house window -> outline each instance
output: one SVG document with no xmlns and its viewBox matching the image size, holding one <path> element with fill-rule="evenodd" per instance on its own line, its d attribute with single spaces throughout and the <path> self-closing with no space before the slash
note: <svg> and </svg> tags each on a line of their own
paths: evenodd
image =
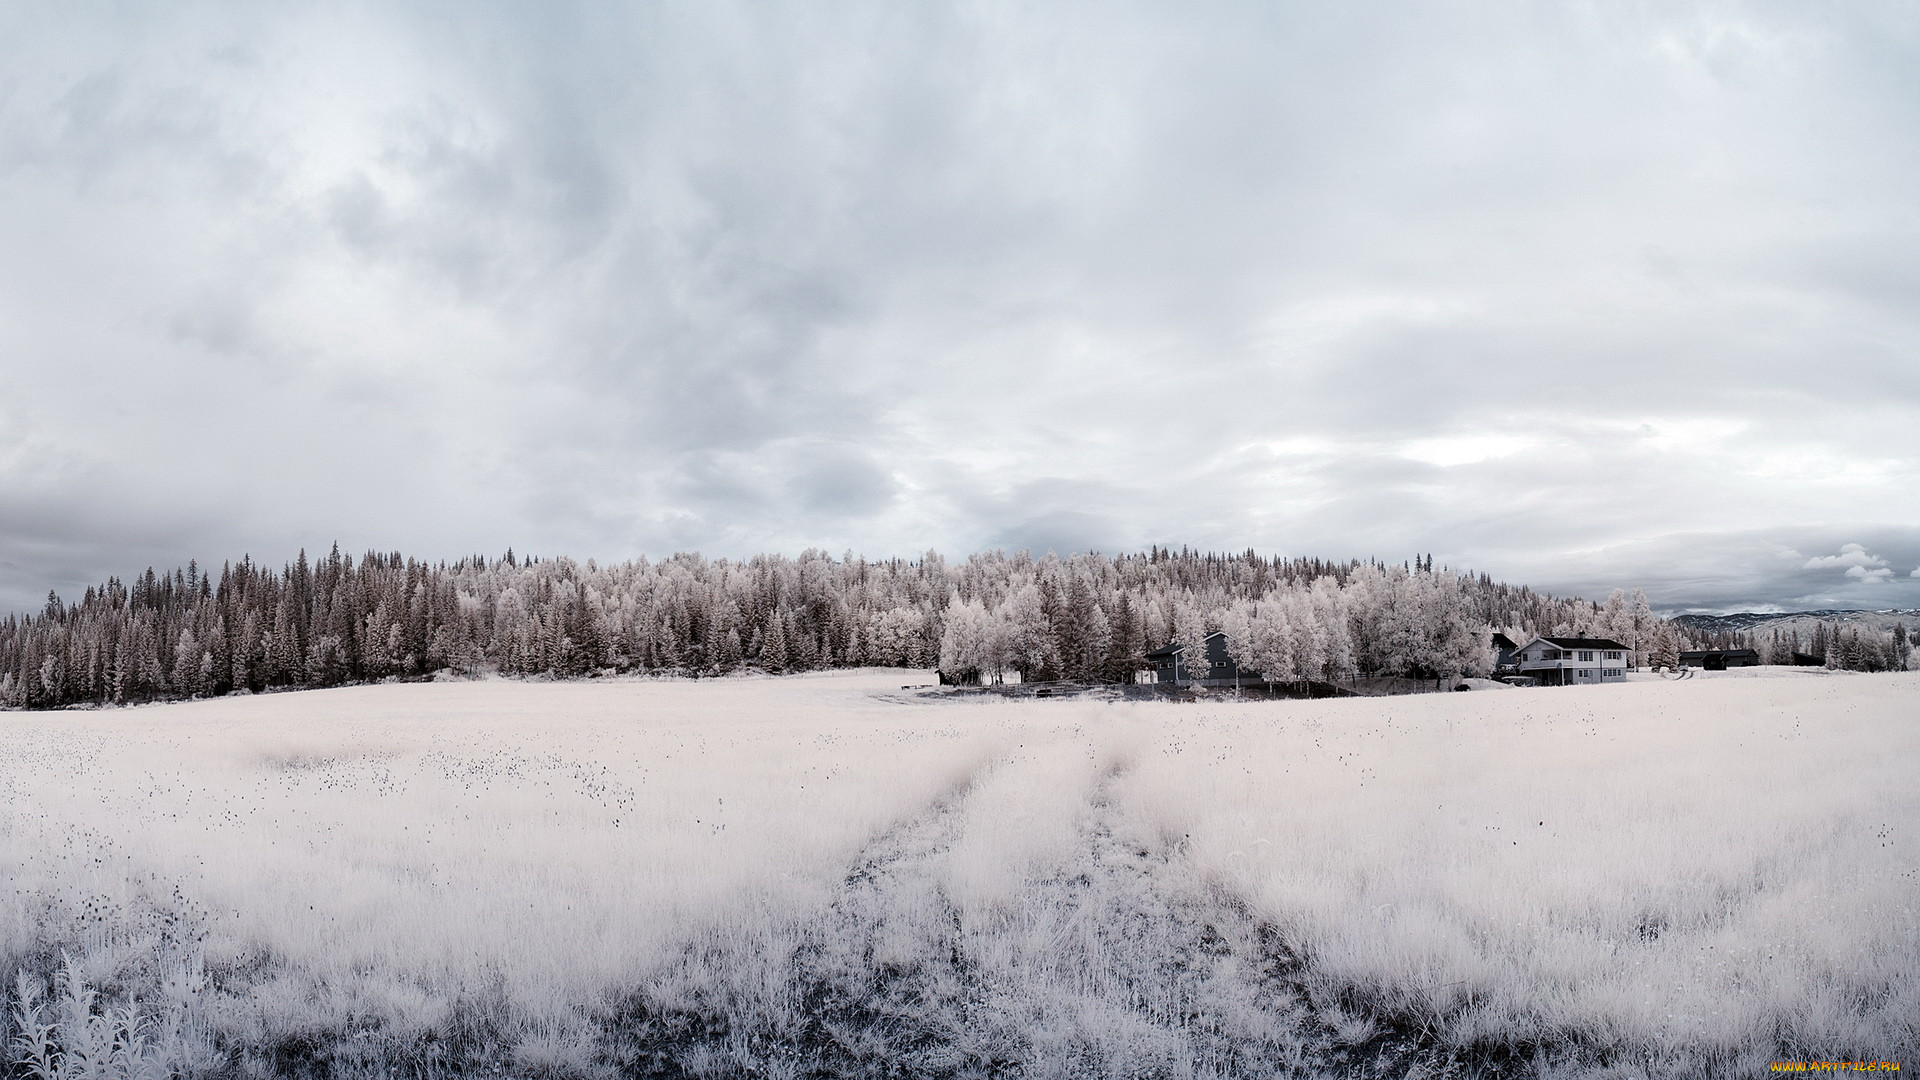
<svg viewBox="0 0 1920 1080">
<path fill-rule="evenodd" d="M 1618 660 L 1622 658 L 1622 653 L 1619 651 L 1607 651 L 1605 654 L 1605 659 L 1610 660 Z"/>
<path fill-rule="evenodd" d="M 1581 661 L 1592 661 L 1594 657 L 1593 651 L 1580 651 L 1578 659 Z"/>
<path fill-rule="evenodd" d="M 1592 671 L 1589 669 L 1578 669 L 1578 677 L 1585 678 L 1592 678 Z"/>
<path fill-rule="evenodd" d="M 1625 673 L 1623 669 L 1613 668 L 1615 669 L 1602 669 L 1602 677 L 1623 677 Z"/>
</svg>

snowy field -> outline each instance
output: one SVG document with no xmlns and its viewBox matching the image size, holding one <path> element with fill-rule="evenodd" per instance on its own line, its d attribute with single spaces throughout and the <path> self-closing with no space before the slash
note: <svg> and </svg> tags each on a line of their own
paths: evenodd
<svg viewBox="0 0 1920 1080">
<path fill-rule="evenodd" d="M 1774 1061 L 1920 1061 L 1920 675 L 1724 674 L 1614 686 L 1298 702 L 1009 701 L 900 688 L 928 673 L 888 671 L 766 679 L 387 685 L 93 712 L 0 714 L 0 953 L 13 1047 L 50 1068 L 62 1052 L 216 1074 L 803 1076 L 1755 1075 Z"/>
</svg>

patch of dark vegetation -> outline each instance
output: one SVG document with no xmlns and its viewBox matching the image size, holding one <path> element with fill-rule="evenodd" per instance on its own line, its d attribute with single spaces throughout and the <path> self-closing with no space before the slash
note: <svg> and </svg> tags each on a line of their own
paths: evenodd
<svg viewBox="0 0 1920 1080">
<path fill-rule="evenodd" d="M 725 1015 L 689 1010 L 655 1010 L 637 995 L 622 1002 L 608 1017 L 598 1056 L 616 1067 L 621 1075 L 643 1080 L 676 1080 L 701 1075 L 688 1069 L 689 1063 L 705 1060 L 717 1048 L 730 1042 L 731 1030 Z"/>
<path fill-rule="evenodd" d="M 945 686 L 923 689 L 920 696 L 928 699 L 975 698 L 1100 700 L 1105 701 L 1167 701 L 1298 700 L 1358 696 L 1369 693 L 1346 685 L 1316 680 L 1272 683 L 1249 680 L 1241 685 L 1195 686 L 1190 684 L 1083 682 L 1054 680 L 1000 684 Z M 1422 684 L 1430 691 L 1433 687 L 1431 680 Z"/>
</svg>

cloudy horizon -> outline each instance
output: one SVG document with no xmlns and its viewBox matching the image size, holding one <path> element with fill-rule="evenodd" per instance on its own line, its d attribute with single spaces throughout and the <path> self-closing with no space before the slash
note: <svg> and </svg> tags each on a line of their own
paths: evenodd
<svg viewBox="0 0 1920 1080">
<path fill-rule="evenodd" d="M 154 567 L 252 557 L 272 565 L 333 542 L 439 559 L 515 550 L 612 561 L 691 550 L 726 558 L 815 547 L 878 558 L 997 549 L 1131 551 L 1153 544 L 1399 562 L 1416 554 L 1563 595 L 1642 587 L 1665 611 L 1920 607 L 1920 188 L 1920 14 L 1890 6 L 1699 3 L 1618 9 L 1489 4 L 1465 12 L 1349 5 L 716 4 L 522 8 L 418 3 L 375 6 L 16 9 L 0 22 L 0 612 Z"/>
</svg>

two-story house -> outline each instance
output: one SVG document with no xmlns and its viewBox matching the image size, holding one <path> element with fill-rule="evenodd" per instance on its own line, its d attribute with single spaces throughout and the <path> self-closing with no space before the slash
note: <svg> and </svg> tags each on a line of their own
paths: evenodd
<svg viewBox="0 0 1920 1080">
<path fill-rule="evenodd" d="M 1515 652 L 1515 668 L 1519 674 L 1535 678 L 1542 685 L 1598 685 L 1608 682 L 1624 682 L 1629 660 L 1627 646 L 1610 639 L 1562 637 L 1536 637 Z"/>
<path fill-rule="evenodd" d="M 1261 673 L 1239 669 L 1227 651 L 1225 634 L 1216 630 L 1205 638 L 1205 660 L 1186 656 L 1186 648 L 1177 643 L 1171 643 L 1145 655 L 1154 673 L 1152 681 L 1167 685 L 1238 686 L 1244 681 L 1257 683 L 1263 680 Z"/>
</svg>

